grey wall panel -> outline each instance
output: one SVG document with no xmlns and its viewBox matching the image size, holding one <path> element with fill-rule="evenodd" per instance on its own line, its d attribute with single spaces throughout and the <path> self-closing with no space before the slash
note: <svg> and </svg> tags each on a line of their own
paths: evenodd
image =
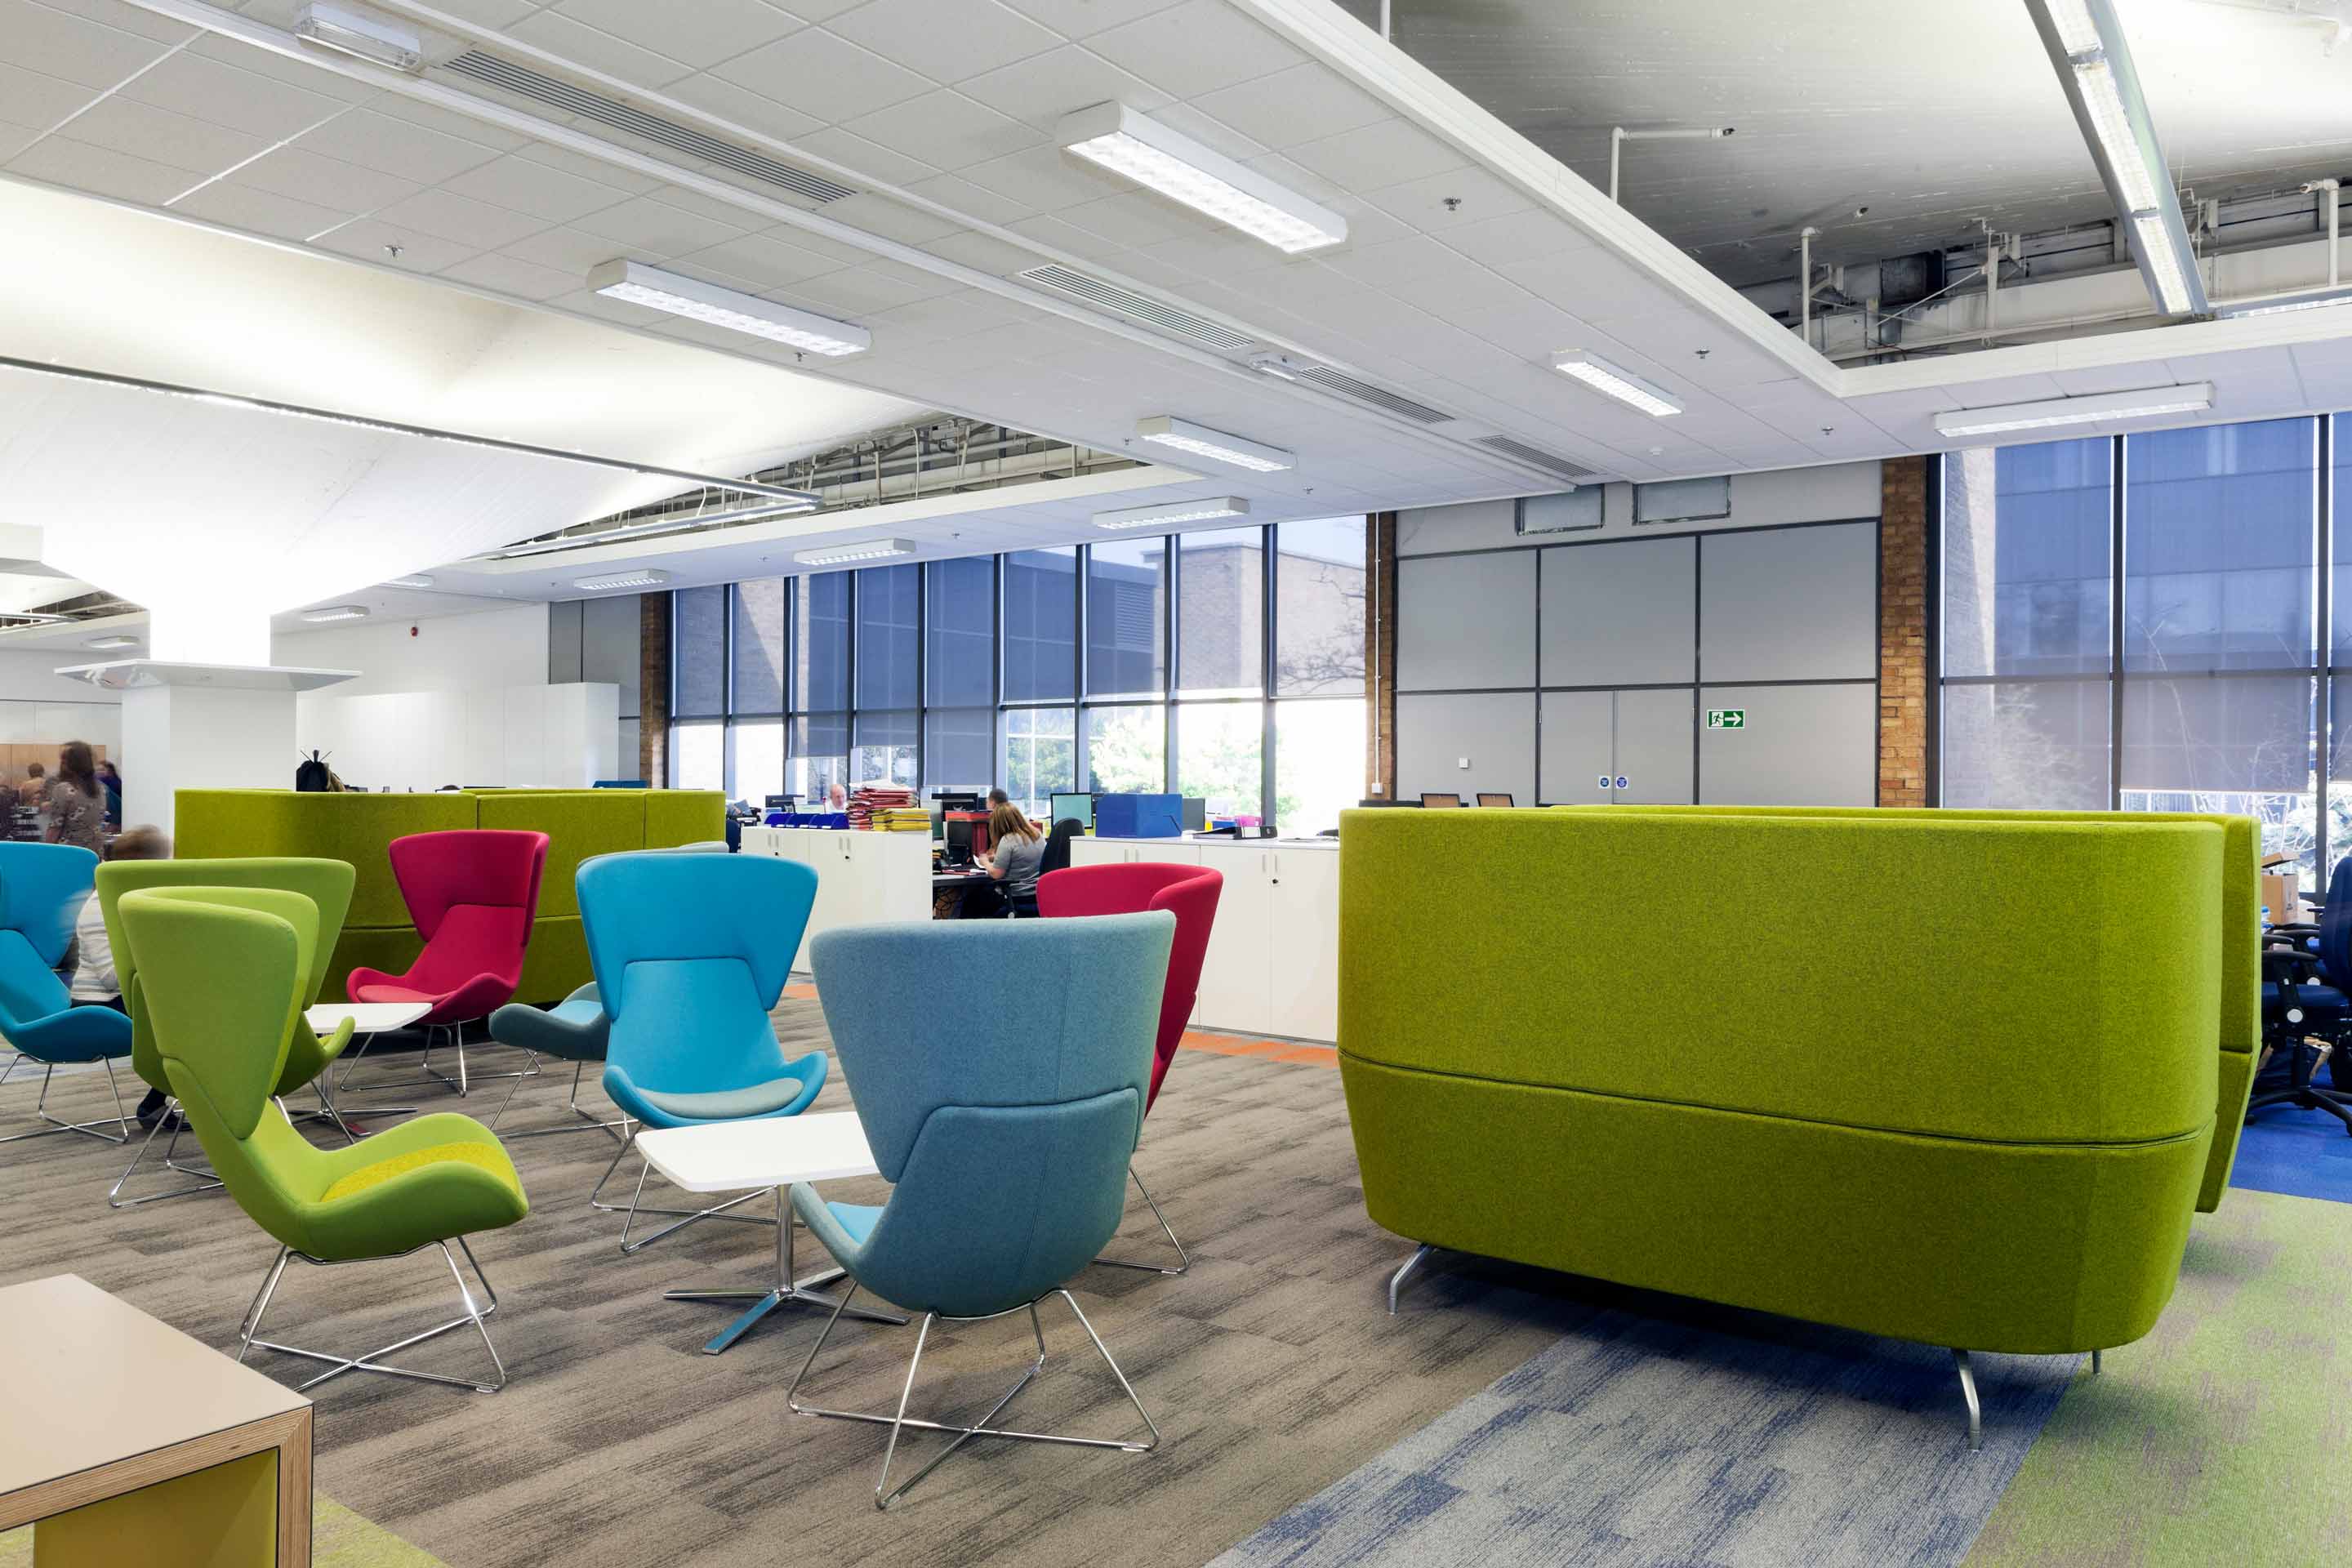
<svg viewBox="0 0 2352 1568">
<path fill-rule="evenodd" d="M 1685 536 L 1546 550 L 1541 561 L 1541 684 L 1548 686 L 1612 686 L 1692 681 L 1695 678 L 1695 580 L 1697 546 Z"/>
<path fill-rule="evenodd" d="M 1615 773 L 1627 780 L 1627 788 L 1615 795 L 1622 802 L 1650 805 L 1692 805 L 1695 699 L 1689 689 L 1664 690 L 1631 690 L 1615 693 Z"/>
<path fill-rule="evenodd" d="M 1398 798 L 1410 800 L 1430 792 L 1459 794 L 1466 802 L 1480 791 L 1510 793 L 1519 804 L 1535 800 L 1536 697 L 1532 692 L 1442 696 L 1399 695 L 1397 709 Z M 1465 756 L 1471 764 L 1465 770 L 1457 763 Z"/>
<path fill-rule="evenodd" d="M 620 689 L 620 715 L 629 719 L 640 714 L 640 607 L 636 595 L 581 602 L 581 674 L 573 679 L 617 685 Z"/>
<path fill-rule="evenodd" d="M 1736 730 L 1699 729 L 1701 801 L 1710 805 L 1872 805 L 1876 798 L 1878 698 L 1874 683 L 1845 686 L 1743 687 L 1710 686 L 1700 690 L 1700 709 L 1744 709 L 1745 726 Z"/>
<path fill-rule="evenodd" d="M 1541 804 L 1597 804 L 1615 799 L 1613 793 L 1598 787 L 1600 774 L 1614 771 L 1613 694 L 1607 691 L 1547 692 L 1540 695 Z"/>
<path fill-rule="evenodd" d="M 1399 561 L 1397 663 L 1400 690 L 1431 690 L 1530 686 L 1535 673 L 1535 576 L 1531 554 L 1498 553 Z"/>
<path fill-rule="evenodd" d="M 548 680 L 550 684 L 575 683 L 582 680 L 582 601 L 552 602 L 549 606 L 549 661 Z"/>
<path fill-rule="evenodd" d="M 1700 552 L 1701 674 L 1711 682 L 1875 678 L 1877 659 L 1877 523 L 1861 522 L 1849 525 L 1792 528 L 1707 537 Z"/>
</svg>

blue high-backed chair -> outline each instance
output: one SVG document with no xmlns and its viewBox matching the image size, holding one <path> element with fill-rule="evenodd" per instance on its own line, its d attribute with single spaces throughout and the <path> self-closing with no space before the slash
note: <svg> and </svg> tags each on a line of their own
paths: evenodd
<svg viewBox="0 0 2352 1568">
<path fill-rule="evenodd" d="M 131 1053 L 133 1028 L 127 1015 L 99 1005 L 75 1005 L 56 971 L 71 942 L 80 905 L 93 891 L 98 857 L 89 850 L 71 846 L 0 841 L 0 1031 L 21 1058 L 45 1068 L 36 1115 L 50 1125 L 0 1139 L 1 1143 L 70 1131 L 118 1144 L 128 1141 L 131 1124 L 121 1100 L 111 1064 Z M 103 1063 L 118 1114 L 80 1123 L 64 1121 L 46 1111 L 46 1100 L 57 1065 Z M 120 1130 L 113 1135 L 99 1131 L 110 1122 Z"/>
<path fill-rule="evenodd" d="M 879 1172 L 895 1188 L 880 1209 L 828 1203 L 807 1184 L 793 1188 L 793 1208 L 854 1280 L 842 1309 L 863 1289 L 925 1316 L 895 1415 L 803 1406 L 798 1391 L 842 1314 L 830 1319 L 787 1395 L 792 1410 L 889 1426 L 876 1503 L 885 1509 L 973 1436 L 1042 1440 L 1142 1453 L 1158 1445 L 1158 1429 L 1063 1283 L 1095 1259 L 1122 1220 L 1127 1168 L 1142 1121 L 1175 919 L 1163 910 L 1082 920 L 893 924 L 832 930 L 813 942 L 813 964 L 835 1047 L 856 1088 L 856 1106 Z M 1007 1431 L 989 1424 L 1043 1367 L 1045 1349 L 1035 1306 L 1055 1293 L 1067 1303 L 1150 1432 L 1147 1442 Z M 909 1417 L 906 1408 L 932 1322 L 998 1318 L 1026 1310 L 1038 1355 L 1024 1377 L 978 1421 L 967 1426 Z M 905 1428 L 953 1433 L 950 1445 L 895 1490 L 889 1485 L 890 1462 Z M 913 975 L 955 975 L 960 1005 L 945 1011 Z"/>
<path fill-rule="evenodd" d="M 635 853 L 597 858 L 580 866 L 576 887 L 596 987 L 608 1027 L 602 1087 L 625 1117 L 656 1129 L 796 1115 L 816 1098 L 829 1065 L 822 1050 L 787 1060 L 770 1023 L 813 905 L 818 878 L 810 867 L 764 857 Z M 623 1226 L 621 1250 L 630 1254 L 682 1227 L 762 1195 L 756 1191 L 684 1217 L 633 1242 L 628 1237 L 646 1178 L 642 1170 Z M 633 1128 L 597 1186 L 598 1193 L 636 1141 Z"/>
</svg>

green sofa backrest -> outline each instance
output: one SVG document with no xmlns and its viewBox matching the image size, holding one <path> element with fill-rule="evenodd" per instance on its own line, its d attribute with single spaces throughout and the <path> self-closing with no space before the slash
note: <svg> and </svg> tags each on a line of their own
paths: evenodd
<svg viewBox="0 0 2352 1568">
<path fill-rule="evenodd" d="M 580 860 L 595 854 L 712 840 L 723 837 L 725 797 L 719 791 L 615 790 L 451 791 L 425 794 L 299 793 L 287 790 L 181 790 L 175 795 L 176 853 L 183 857 L 310 856 L 348 861 L 357 872 L 351 908 L 332 960 L 324 996 L 341 1001 L 349 970 L 361 963 L 395 973 L 405 970 L 421 947 L 389 863 L 390 841 L 415 833 L 459 828 L 532 828 L 550 834 L 550 853 L 518 1001 L 555 1002 L 592 978 L 580 930 L 573 874 Z"/>
<path fill-rule="evenodd" d="M 1575 806 L 1561 809 L 1727 816 L 1927 817 L 2001 822 L 2201 822 L 2215 825 L 2223 835 L 2223 861 L 2219 902 L 2213 920 L 2222 942 L 2217 1032 L 2220 1051 L 2217 1128 L 2197 1206 L 2205 1213 L 2217 1208 L 2232 1167 L 2261 1041 L 2260 822 L 2251 816 L 2216 814 L 2031 811 L 1973 808 L 1706 806 Z"/>
<path fill-rule="evenodd" d="M 2001 820 L 1941 816 L 1661 813 L 1625 811 L 1347 812 L 1341 828 L 1340 1057 L 1368 1206 L 1377 1221 L 1409 1238 L 1933 1342 L 2025 1352 L 2120 1343 L 2144 1331 L 2170 1293 L 2213 1126 L 2224 829 L 2205 822 Z"/>
</svg>

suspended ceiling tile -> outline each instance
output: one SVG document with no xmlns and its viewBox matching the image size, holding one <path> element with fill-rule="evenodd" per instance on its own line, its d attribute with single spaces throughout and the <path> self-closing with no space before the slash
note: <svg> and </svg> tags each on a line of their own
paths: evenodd
<svg viewBox="0 0 2352 1568">
<path fill-rule="evenodd" d="M 1528 210 L 1449 225 L 1444 232 L 1444 244 L 1471 259 L 1491 266 L 1593 248 L 1594 241 L 1580 229 L 1549 212 Z"/>
<path fill-rule="evenodd" d="M 1009 231 L 1022 235 L 1038 245 L 1087 260 L 1098 260 L 1116 256 L 1128 247 L 1048 215 L 1023 220 L 1005 226 Z"/>
<path fill-rule="evenodd" d="M 480 141 L 457 137 L 397 118 L 373 107 L 357 108 L 303 135 L 296 145 L 300 150 L 423 184 L 436 184 L 494 160 L 500 150 Z"/>
<path fill-rule="evenodd" d="M 1044 133 L 1051 133 L 1066 115 L 1105 101 L 1118 101 L 1142 111 L 1153 111 L 1173 101 L 1167 93 L 1082 47 L 1065 46 L 1008 66 L 965 79 L 957 84 L 959 91 Z"/>
<path fill-rule="evenodd" d="M 551 226 L 545 220 L 452 194 L 445 189 L 433 189 L 377 210 L 373 216 L 384 223 L 451 241 L 472 252 L 497 249 Z"/>
<path fill-rule="evenodd" d="M 158 207 L 201 181 L 205 174 L 79 142 L 60 134 L 52 134 L 28 146 L 6 165 L 10 173 L 59 185 Z"/>
<path fill-rule="evenodd" d="M 813 28 L 719 66 L 715 75 L 787 104 L 826 123 L 837 123 L 920 94 L 934 85 L 924 77 L 829 32 Z"/>
<path fill-rule="evenodd" d="M 290 137 L 349 106 L 344 100 L 183 50 L 123 86 L 117 95 L 276 142 Z M 0 113 L 4 113 L 10 95 L 5 79 L 0 79 Z"/>
<path fill-rule="evenodd" d="M 27 70 L 96 89 L 110 88 L 163 56 L 170 44 L 117 27 L 73 16 L 30 0 L 0 0 L 0 36 L 8 39 L 7 62 Z"/>
<path fill-rule="evenodd" d="M 654 255 L 677 255 L 702 249 L 746 233 L 745 225 L 730 225 L 700 216 L 652 197 L 635 197 L 582 217 L 569 227 L 605 237 L 624 247 Z"/>
<path fill-rule="evenodd" d="M 509 36 L 547 50 L 562 58 L 638 87 L 660 87 L 693 73 L 694 66 L 578 21 L 562 9 L 543 10 L 501 29 Z M 665 14 L 670 7 L 656 8 Z"/>
<path fill-rule="evenodd" d="M 942 89 L 866 114 L 848 122 L 843 129 L 929 166 L 920 174 L 890 179 L 894 184 L 922 177 L 932 170 L 953 170 L 1040 145 L 1044 139 L 1040 132 L 956 91 Z"/>
<path fill-rule="evenodd" d="M 1182 4 L 1087 37 L 1089 49 L 1184 100 L 1264 77 L 1303 62 L 1304 56 L 1224 0 L 1185 0 Z"/>
<path fill-rule="evenodd" d="M 1092 164 L 1082 162 L 1057 146 L 1046 145 L 964 167 L 957 173 L 975 185 L 1046 214 L 1076 203 L 1094 200 L 1131 187 Z"/>
<path fill-rule="evenodd" d="M 843 126 L 833 126 L 812 132 L 797 139 L 794 146 L 856 172 L 863 179 L 848 179 L 844 183 L 901 185 L 939 172 L 932 164 L 884 146 Z"/>
<path fill-rule="evenodd" d="M 1004 0 L 1010 7 L 1073 39 L 1082 38 L 1173 7 L 1179 0 Z"/>
<path fill-rule="evenodd" d="M 788 142 L 820 128 L 824 122 L 769 95 L 705 71 L 670 84 L 663 89 L 664 94 L 760 136 Z"/>
<path fill-rule="evenodd" d="M 631 193 L 617 186 L 574 177 L 518 154 L 509 154 L 455 177 L 441 187 L 450 194 L 530 216 L 547 224 L 566 223 L 627 199 Z"/>
<path fill-rule="evenodd" d="M 444 269 L 440 276 L 502 294 L 532 300 L 551 300 L 579 288 L 578 277 L 502 254 L 492 253 L 475 257 Z"/>
<path fill-rule="evenodd" d="M 940 204 L 966 217 L 983 223 L 1001 225 L 1035 215 L 1034 207 L 984 189 L 956 174 L 940 174 L 908 184 L 906 188 L 910 194 Z"/>
<path fill-rule="evenodd" d="M 438 272 L 484 247 L 459 243 L 369 218 L 362 218 L 321 236 L 314 243 L 327 250 L 407 271 L 425 273 Z M 390 254 L 391 247 L 398 247 L 400 255 Z"/>
<path fill-rule="evenodd" d="M 1049 50 L 1061 41 L 1051 30 L 992 0 L 870 0 L 827 21 L 827 30 L 903 63 L 940 83 L 952 83 Z"/>
<path fill-rule="evenodd" d="M 302 241 L 351 220 L 354 216 L 225 180 L 206 184 L 176 203 L 173 210 L 185 216 L 276 238 Z"/>
<path fill-rule="evenodd" d="M 692 4 L 648 5 L 641 0 L 562 0 L 553 8 L 561 14 L 626 43 L 698 68 L 708 68 L 798 31 L 803 25 L 800 18 L 762 0 L 693 0 Z"/>
<path fill-rule="evenodd" d="M 1291 160 L 1338 184 L 1356 192 L 1465 167 L 1466 160 L 1435 137 L 1401 120 L 1391 119 L 1339 134 L 1296 143 L 1285 150 Z"/>
<path fill-rule="evenodd" d="M 1202 96 L 1190 105 L 1192 110 L 1220 121 L 1272 149 L 1278 150 L 1376 124 L 1391 117 L 1390 111 L 1377 100 L 1319 64 L 1308 63 L 1284 69 L 1255 80 Z"/>
<path fill-rule="evenodd" d="M 425 187 L 396 176 L 287 146 L 266 154 L 229 174 L 226 182 L 247 186 L 311 205 L 352 212 L 370 211 L 413 195 Z"/>
<path fill-rule="evenodd" d="M 791 244 L 790 239 L 765 233 L 742 236 L 675 258 L 683 267 L 709 268 L 751 281 L 756 291 L 777 288 L 841 269 L 836 259 Z"/>
<path fill-rule="evenodd" d="M 36 132 L 45 132 L 89 102 L 90 89 L 60 78 L 44 75 L 6 62 L 0 62 L 0 124 L 13 125 Z"/>
<path fill-rule="evenodd" d="M 1438 234 L 1488 219 L 1527 212 L 1532 205 L 1528 199 L 1494 176 L 1475 168 L 1462 168 L 1366 192 L 1365 199 L 1423 232 Z"/>
</svg>

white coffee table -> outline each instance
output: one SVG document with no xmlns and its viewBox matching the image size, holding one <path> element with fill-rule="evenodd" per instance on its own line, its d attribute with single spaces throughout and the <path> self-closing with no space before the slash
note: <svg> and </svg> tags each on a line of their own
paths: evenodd
<svg viewBox="0 0 2352 1568">
<path fill-rule="evenodd" d="M 322 1100 L 331 1116 L 337 1111 L 324 1088 L 328 1079 L 334 1079 L 332 1093 L 341 1094 L 348 1086 L 348 1079 L 378 1033 L 407 1026 L 431 1011 L 427 1003 L 347 1003 L 318 1005 L 306 1009 L 305 1017 L 314 1032 L 321 1036 L 331 1035 L 348 1018 L 361 1045 L 342 1064 L 340 1078 L 335 1075 L 333 1063 L 322 1071 L 320 1081 Z M 352 1115 L 383 1116 L 412 1112 L 419 1108 L 413 1106 L 352 1107 Z M 399 1087 L 393 1084 L 377 1084 L 373 1088 Z"/>
<path fill-rule="evenodd" d="M 837 1266 L 800 1279 L 794 1277 L 791 1187 L 798 1184 L 874 1174 L 878 1171 L 856 1114 L 845 1111 L 727 1122 L 683 1129 L 642 1129 L 635 1142 L 652 1168 L 685 1191 L 701 1194 L 772 1187 L 776 1204 L 775 1283 L 764 1289 L 673 1289 L 663 1292 L 667 1300 L 751 1303 L 727 1329 L 702 1347 L 706 1354 L 720 1354 L 771 1311 L 786 1303 L 833 1311 L 840 1303 L 815 1289 L 845 1277 Z M 844 1315 L 903 1326 L 904 1316 L 852 1306 Z"/>
</svg>

